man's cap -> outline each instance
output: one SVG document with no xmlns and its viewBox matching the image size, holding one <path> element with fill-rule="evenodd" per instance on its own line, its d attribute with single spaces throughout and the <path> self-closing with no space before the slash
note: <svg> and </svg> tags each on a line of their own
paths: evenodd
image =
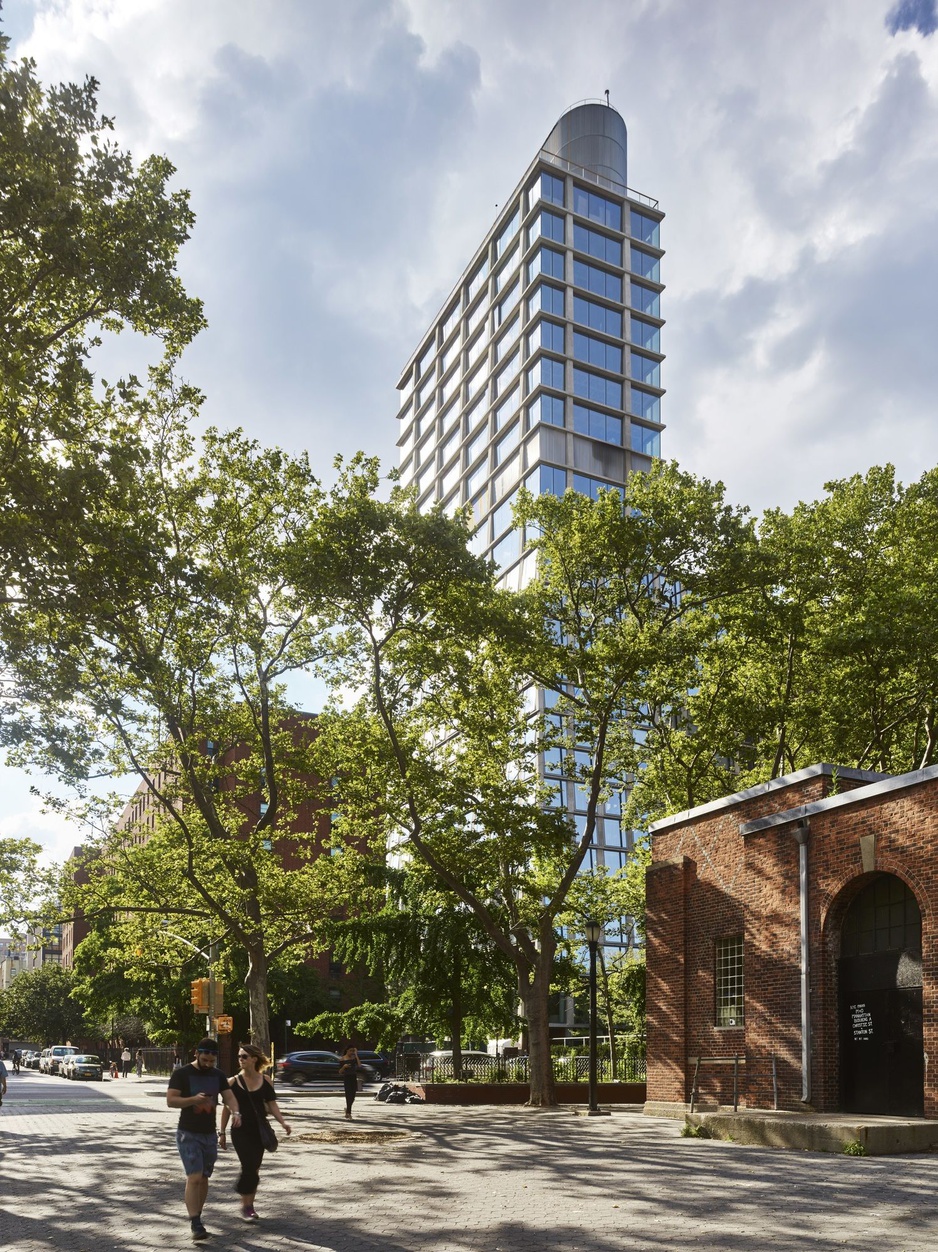
<svg viewBox="0 0 938 1252">
<path fill-rule="evenodd" d="M 219 1050 L 218 1042 L 214 1039 L 210 1038 L 205 1038 L 196 1045 L 196 1052 L 198 1052 L 218 1054 Z"/>
</svg>

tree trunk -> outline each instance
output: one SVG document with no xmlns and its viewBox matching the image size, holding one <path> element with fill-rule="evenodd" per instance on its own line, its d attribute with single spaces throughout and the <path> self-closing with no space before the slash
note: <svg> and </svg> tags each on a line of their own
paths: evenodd
<svg viewBox="0 0 938 1252">
<path fill-rule="evenodd" d="M 245 980 L 249 1002 L 251 1042 L 260 1048 L 269 1055 L 270 1041 L 270 1032 L 267 990 L 268 973 L 267 956 L 262 945 L 248 947 L 248 968 Z"/>
<path fill-rule="evenodd" d="M 519 994 L 527 1021 L 528 1035 L 530 1091 L 528 1105 L 542 1107 L 553 1107 L 557 1105 L 550 1048 L 549 1017 L 549 997 L 550 979 L 553 962 L 553 949 L 539 951 L 536 964 L 526 975 L 519 970 L 518 982 Z"/>
<path fill-rule="evenodd" d="M 451 1009 L 451 1038 L 453 1077 L 455 1081 L 460 1081 L 462 1077 L 462 1050 L 461 1045 L 463 1013 L 462 1009 L 460 953 L 458 947 L 453 952 L 453 979 Z"/>
<path fill-rule="evenodd" d="M 602 945 L 598 945 L 598 951 L 604 1008 L 609 1038 L 610 1060 L 610 1081 L 617 1081 L 617 1047 L 616 1043 L 614 1013 L 610 995 L 608 975 Z"/>
</svg>

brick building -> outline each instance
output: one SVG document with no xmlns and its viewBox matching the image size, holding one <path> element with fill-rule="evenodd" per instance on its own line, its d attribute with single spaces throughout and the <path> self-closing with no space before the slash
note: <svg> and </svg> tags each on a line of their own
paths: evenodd
<svg viewBox="0 0 938 1252">
<path fill-rule="evenodd" d="M 732 1103 L 735 1055 L 741 1104 L 750 1108 L 855 1112 L 938 1117 L 938 934 L 935 927 L 938 908 L 938 765 L 896 777 L 819 764 L 661 821 L 652 826 L 652 862 L 647 875 L 648 1111 L 689 1101 L 696 1070 L 698 1098 L 705 1105 Z"/>
</svg>

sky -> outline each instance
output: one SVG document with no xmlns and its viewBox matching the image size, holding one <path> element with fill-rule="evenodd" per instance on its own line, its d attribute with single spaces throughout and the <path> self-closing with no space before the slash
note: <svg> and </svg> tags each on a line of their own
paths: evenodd
<svg viewBox="0 0 938 1252">
<path fill-rule="evenodd" d="M 891 460 L 906 482 L 938 463 L 938 229 L 938 19 L 935 0 L 541 0 L 4 0 L 2 21 L 14 57 L 33 56 L 43 82 L 97 77 L 102 109 L 115 119 L 117 139 L 137 156 L 167 154 L 191 196 L 198 223 L 179 260 L 184 282 L 205 304 L 209 327 L 185 353 L 182 372 L 205 391 L 204 421 L 309 453 L 326 479 L 335 455 L 366 450 L 396 464 L 396 385 L 402 367 L 559 115 L 577 101 L 609 94 L 629 131 L 629 184 L 663 207 L 664 453 L 695 473 L 724 481 L 730 500 L 761 510 L 819 496 L 825 483 Z M 0 834 L 31 834 L 60 856 L 78 840 L 59 818 L 42 815 L 23 774 L 0 769 Z M 109 347 L 105 376 L 140 366 L 138 343 Z"/>
</svg>

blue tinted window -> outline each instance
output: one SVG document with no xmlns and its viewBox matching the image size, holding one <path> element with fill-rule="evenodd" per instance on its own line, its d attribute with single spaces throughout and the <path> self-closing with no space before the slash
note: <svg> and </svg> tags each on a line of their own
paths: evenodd
<svg viewBox="0 0 938 1252">
<path fill-rule="evenodd" d="M 587 496 L 594 500 L 598 498 L 600 491 L 616 490 L 622 497 L 623 493 L 622 488 L 603 481 L 594 479 L 584 475 L 573 473 L 573 489 L 578 492 Z"/>
<path fill-rule="evenodd" d="M 564 197 L 564 183 L 562 179 L 546 173 L 542 173 L 540 179 L 540 197 L 546 201 L 558 205 L 563 205 Z"/>
<path fill-rule="evenodd" d="M 622 301 L 622 282 L 619 276 L 582 261 L 574 260 L 574 284 L 613 301 Z"/>
<path fill-rule="evenodd" d="M 660 263 L 658 258 L 633 245 L 630 250 L 630 267 L 632 271 L 654 282 L 660 282 Z"/>
<path fill-rule="evenodd" d="M 622 350 L 617 347 L 579 331 L 574 331 L 574 349 L 573 354 L 576 359 L 613 372 L 621 372 L 622 366 Z"/>
<path fill-rule="evenodd" d="M 550 321 L 542 321 L 529 338 L 529 352 L 533 352 L 539 346 L 547 350 L 562 354 L 564 350 L 564 329 L 563 325 Z"/>
<path fill-rule="evenodd" d="M 633 422 L 630 426 L 630 444 L 632 451 L 651 457 L 660 457 L 660 432 Z"/>
<path fill-rule="evenodd" d="M 620 383 L 582 369 L 574 368 L 573 373 L 574 382 L 573 387 L 574 395 L 609 407 L 622 408 L 622 387 Z"/>
<path fill-rule="evenodd" d="M 503 298 L 496 308 L 495 323 L 496 327 L 501 326 L 517 303 L 520 296 L 521 287 L 520 283 L 516 283 Z"/>
<path fill-rule="evenodd" d="M 545 284 L 540 284 L 535 290 L 528 303 L 528 311 L 529 317 L 540 311 L 562 317 L 564 313 L 564 290 Z"/>
<path fill-rule="evenodd" d="M 517 209 L 505 227 L 498 239 L 496 245 L 496 254 L 497 258 L 501 258 L 517 232 L 519 225 L 519 213 Z"/>
<path fill-rule="evenodd" d="M 614 336 L 621 337 L 622 331 L 622 314 L 618 311 L 576 295 L 574 295 L 574 320 L 595 330 Z"/>
<path fill-rule="evenodd" d="M 632 237 L 654 247 L 659 247 L 659 222 L 631 208 L 630 213 L 630 232 Z"/>
<path fill-rule="evenodd" d="M 622 446 L 622 419 L 590 408 L 579 404 L 574 404 L 573 408 L 574 418 L 574 430 L 579 433 L 590 437 Z"/>
<path fill-rule="evenodd" d="M 516 387 L 509 397 L 496 409 L 496 430 L 500 430 L 517 410 L 519 406 L 520 392 L 520 388 Z"/>
<path fill-rule="evenodd" d="M 488 259 L 486 258 L 482 263 L 474 275 L 469 282 L 467 292 L 467 301 L 471 302 L 474 297 L 481 288 L 488 274 Z"/>
<path fill-rule="evenodd" d="M 556 496 L 562 496 L 566 489 L 566 470 L 547 465 L 542 465 L 530 474 L 525 481 L 526 488 L 534 494 L 552 494 Z"/>
<path fill-rule="evenodd" d="M 658 327 L 633 316 L 630 320 L 630 337 L 632 343 L 654 352 L 660 352 L 660 332 Z"/>
<path fill-rule="evenodd" d="M 516 488 L 495 511 L 492 518 L 492 534 L 494 539 L 512 524 L 512 508 L 518 493 Z"/>
<path fill-rule="evenodd" d="M 618 265 L 622 264 L 622 247 L 621 242 L 577 223 L 574 223 L 574 248 L 580 251 L 585 252 L 599 260 Z"/>
<path fill-rule="evenodd" d="M 527 281 L 531 282 L 538 274 L 543 274 L 549 277 L 557 278 L 562 280 L 564 276 L 564 254 L 542 246 L 528 264 Z"/>
<path fill-rule="evenodd" d="M 659 293 L 632 280 L 630 284 L 630 301 L 631 307 L 642 313 L 656 317 L 660 317 L 660 298 Z"/>
<path fill-rule="evenodd" d="M 631 377 L 635 380 L 651 386 L 660 386 L 660 364 L 655 360 L 640 353 L 631 351 Z"/>
<path fill-rule="evenodd" d="M 496 545 L 491 554 L 491 558 L 498 567 L 502 568 L 512 563 L 520 554 L 520 533 L 516 530 L 512 530 Z"/>
<path fill-rule="evenodd" d="M 529 409 L 529 427 L 538 421 L 560 427 L 564 427 L 564 400 L 560 397 L 549 395 L 541 395 Z"/>
<path fill-rule="evenodd" d="M 532 391 L 539 385 L 564 390 L 564 362 L 544 357 L 533 368 L 528 371 L 528 392 Z"/>
<path fill-rule="evenodd" d="M 528 240 L 529 244 L 539 236 L 560 244 L 564 243 L 564 217 L 543 210 L 528 230 Z"/>
<path fill-rule="evenodd" d="M 574 212 L 600 224 L 616 230 L 621 230 L 622 220 L 622 212 L 619 204 L 579 187 L 574 186 Z"/>
<path fill-rule="evenodd" d="M 660 398 L 638 387 L 633 386 L 631 390 L 631 412 L 637 416 L 660 424 Z"/>
</svg>

